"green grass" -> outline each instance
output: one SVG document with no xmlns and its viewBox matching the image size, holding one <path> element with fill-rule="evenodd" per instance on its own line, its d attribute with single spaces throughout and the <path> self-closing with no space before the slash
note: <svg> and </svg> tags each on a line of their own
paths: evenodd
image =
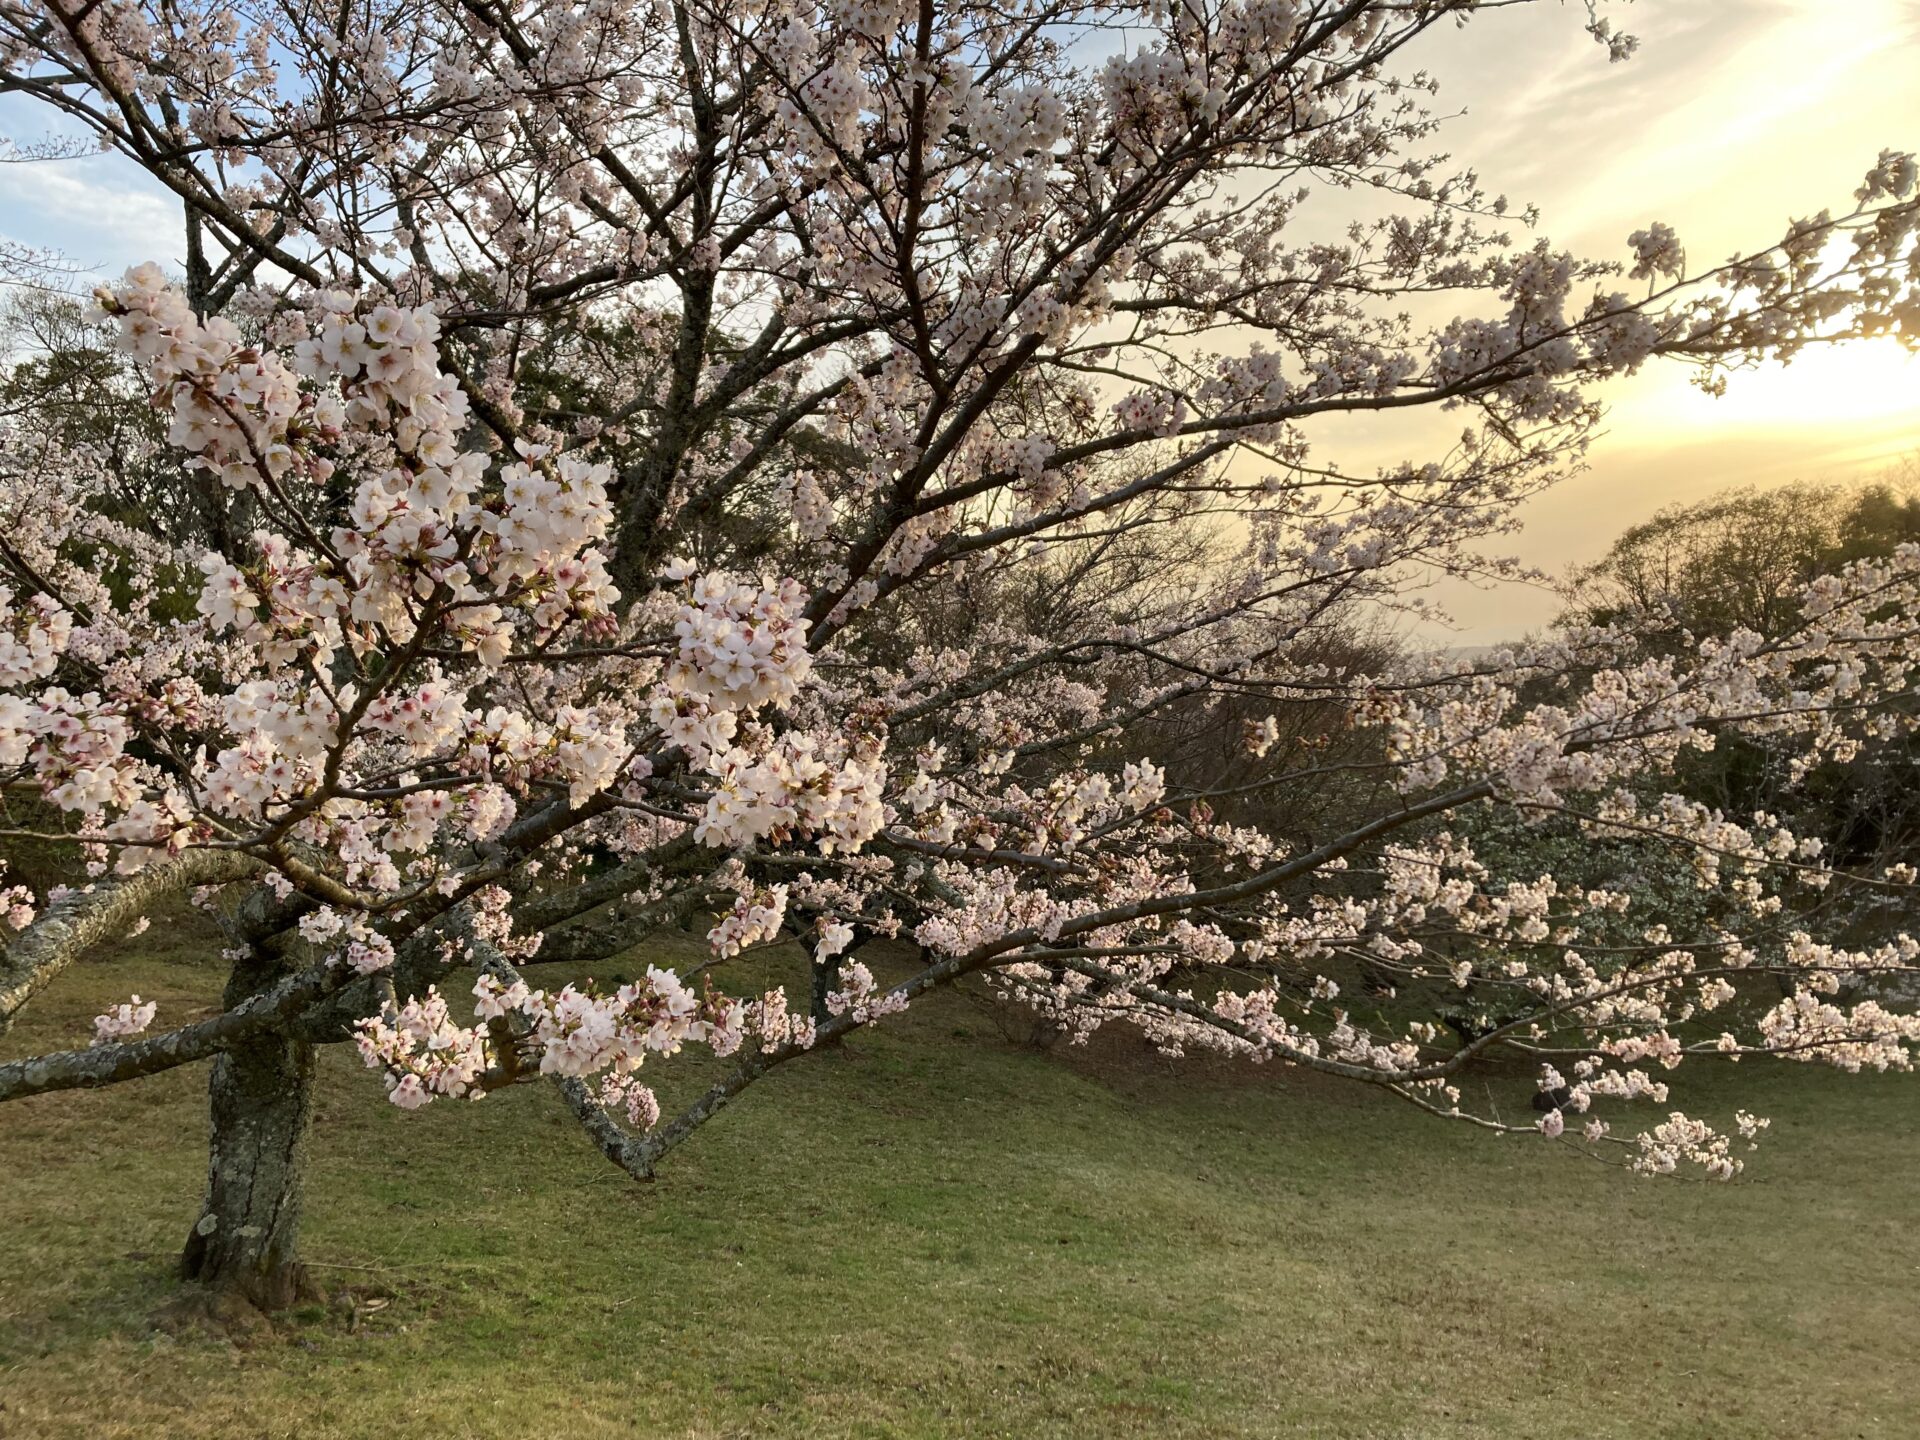
<svg viewBox="0 0 1920 1440">
<path fill-rule="evenodd" d="M 204 1072 L 198 1068 L 108 1092 L 42 1097 L 0 1111 L 0 1437 L 675 1436 L 1635 1437 L 1912 1436 L 1920 1433 L 1915 1321 L 1920 1312 L 1920 1141 L 1914 1081 L 1773 1067 L 1695 1078 L 1685 1099 L 1703 1114 L 1744 1104 L 1775 1117 L 1771 1139 L 1733 1186 L 1641 1181 L 1533 1143 L 1495 1140 L 1436 1122 L 1374 1095 L 1283 1072 L 1166 1064 L 1122 1045 L 1099 1057 L 1042 1055 L 1010 1046 L 966 999 L 950 996 L 769 1078 L 676 1155 L 651 1188 L 608 1169 L 543 1086 L 402 1115 L 341 1046 L 326 1055 L 305 1244 L 324 1282 L 362 1304 L 308 1308 L 246 1346 L 155 1327 L 202 1181 Z M 136 989 L 176 1019 L 211 1001 L 218 984 L 192 934 L 174 931 L 119 963 L 78 966 L 31 1009 L 0 1055 L 79 1040 L 102 1005 Z"/>
</svg>

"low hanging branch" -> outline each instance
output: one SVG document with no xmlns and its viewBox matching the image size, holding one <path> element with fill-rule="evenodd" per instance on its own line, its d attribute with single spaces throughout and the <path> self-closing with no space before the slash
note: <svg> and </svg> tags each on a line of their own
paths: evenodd
<svg viewBox="0 0 1920 1440">
<path fill-rule="evenodd" d="M 272 988 L 212 1017 L 166 1033 L 120 1043 L 97 1044 L 91 1048 L 52 1053 L 0 1065 L 0 1102 L 53 1091 L 98 1087 L 153 1075 L 212 1056 L 247 1037 L 281 1026 L 359 977 L 337 964 L 323 964 L 288 977 Z"/>
<path fill-rule="evenodd" d="M 231 883 L 257 875 L 264 867 L 257 859 L 229 851 L 195 850 L 129 876 L 120 876 L 73 892 L 53 902 L 14 939 L 0 958 L 0 1034 L 9 1028 L 17 1011 L 95 945 L 121 936 L 154 905 L 193 886 Z"/>
</svg>

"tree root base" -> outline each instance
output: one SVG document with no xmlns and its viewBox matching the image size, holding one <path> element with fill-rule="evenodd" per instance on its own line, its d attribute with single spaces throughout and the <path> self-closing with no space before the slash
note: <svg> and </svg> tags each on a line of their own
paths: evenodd
<svg viewBox="0 0 1920 1440">
<path fill-rule="evenodd" d="M 280 1333 L 275 1316 L 298 1305 L 326 1303 L 326 1294 L 303 1266 L 295 1266 L 273 1276 L 269 1282 L 256 1287 L 227 1284 L 202 1284 L 191 1280 L 161 1306 L 153 1320 L 158 1328 L 170 1334 L 200 1334 L 225 1339 L 243 1348 L 275 1338 Z"/>
</svg>

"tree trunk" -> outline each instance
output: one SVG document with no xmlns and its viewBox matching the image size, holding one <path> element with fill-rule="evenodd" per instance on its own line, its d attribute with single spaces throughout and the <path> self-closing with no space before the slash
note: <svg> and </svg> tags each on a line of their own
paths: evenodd
<svg viewBox="0 0 1920 1440">
<path fill-rule="evenodd" d="M 811 962 L 810 1015 L 817 1026 L 825 1026 L 834 1016 L 827 1003 L 828 996 L 839 988 L 842 982 L 842 961 L 839 956 L 816 959 Z"/>
<path fill-rule="evenodd" d="M 312 1288 L 296 1257 L 306 1143 L 310 1125 L 315 1048 L 311 1041 L 272 1031 L 217 1056 L 210 1081 L 210 1132 L 207 1192 L 200 1217 L 187 1239 L 182 1259 L 184 1278 L 238 1295 L 264 1311 L 285 1308 Z"/>
</svg>

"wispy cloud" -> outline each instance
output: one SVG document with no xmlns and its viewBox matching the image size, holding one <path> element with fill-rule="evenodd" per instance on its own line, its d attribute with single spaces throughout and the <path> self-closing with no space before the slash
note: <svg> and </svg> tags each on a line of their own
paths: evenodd
<svg viewBox="0 0 1920 1440">
<path fill-rule="evenodd" d="M 102 275 L 114 274 L 137 262 L 152 260 L 175 266 L 184 258 L 184 228 L 180 203 L 157 182 L 117 155 L 98 153 L 73 158 L 0 164 L 0 236 L 23 245 L 58 250 L 70 259 Z M 25 142 L 39 138 L 48 127 L 37 108 L 17 100 L 0 109 L 0 129 Z"/>
<path fill-rule="evenodd" d="M 1449 146 L 1516 202 L 1540 204 L 1545 234 L 1586 254 L 1619 257 L 1627 234 L 1655 218 L 1677 226 L 1697 269 L 1779 237 L 1788 217 L 1846 205 L 1859 178 L 1882 147 L 1920 149 L 1920 0 L 1644 0 L 1616 13 L 1644 44 L 1629 64 L 1607 65 L 1564 7 L 1545 6 L 1507 18 L 1493 11 L 1441 44 L 1431 63 L 1447 97 L 1467 97 L 1470 113 L 1448 131 Z M 1594 446 L 1589 471 L 1529 504 L 1516 548 L 1528 562 L 1552 569 L 1598 557 L 1617 531 L 1667 504 L 1690 502 L 1729 486 L 1870 473 L 1920 443 L 1920 367 L 1884 343 L 1737 376 L 1726 402 L 1699 394 L 1679 367 L 1659 366 L 1608 390 L 1608 431 Z M 1462 586 L 1446 594 L 1471 641 L 1506 639 L 1551 619 L 1554 601 L 1540 594 L 1467 592 Z"/>
</svg>

